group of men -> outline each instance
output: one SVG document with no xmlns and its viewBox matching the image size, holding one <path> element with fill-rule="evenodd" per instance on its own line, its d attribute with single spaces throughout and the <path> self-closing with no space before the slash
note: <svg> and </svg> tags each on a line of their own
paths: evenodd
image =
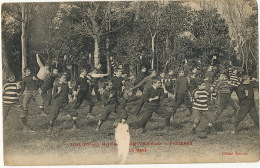
<svg viewBox="0 0 260 168">
<path fill-rule="evenodd" d="M 126 84 L 132 81 L 133 78 L 123 75 L 123 70 L 119 68 L 114 69 L 114 75 L 110 77 L 106 74 L 102 74 L 100 64 L 90 72 L 84 67 L 81 68 L 79 77 L 74 81 L 71 80 L 71 64 L 66 63 L 68 57 L 64 56 L 64 68 L 62 73 L 58 73 L 57 67 L 52 68 L 51 73 L 48 65 L 43 65 L 38 54 L 36 54 L 36 59 L 40 69 L 37 75 L 32 75 L 30 68 L 24 68 L 25 75 L 20 86 L 15 80 L 15 75 L 8 75 L 8 81 L 4 86 L 4 93 L 3 97 L 4 109 L 4 121 L 12 107 L 21 111 L 20 116 L 24 127 L 23 132 L 35 132 L 27 127 L 28 107 L 33 97 L 41 110 L 40 115 L 47 116 L 49 125 L 48 132 L 52 132 L 56 120 L 59 114 L 61 109 L 68 111 L 72 119 L 73 126 L 73 130 L 77 129 L 78 110 L 85 99 L 89 104 L 87 118 L 94 119 L 92 112 L 96 102 L 102 102 L 102 113 L 97 120 L 97 126 L 95 131 L 99 131 L 102 125 L 109 117 L 112 112 L 116 112 L 116 121 L 124 123 L 131 122 L 127 120 L 130 114 L 140 118 L 141 133 L 147 132 L 147 124 L 151 119 L 153 113 L 157 113 L 161 117 L 165 119 L 165 132 L 170 131 L 170 119 L 173 118 L 181 104 L 185 104 L 189 112 L 190 121 L 193 125 L 191 129 L 191 134 L 196 134 L 196 130 L 201 120 L 201 115 L 207 120 L 208 124 L 205 130 L 205 134 L 210 134 L 216 123 L 226 107 L 230 103 L 234 111 L 233 116 L 235 118 L 234 127 L 230 132 L 237 133 L 239 124 L 245 117 L 248 112 L 258 128 L 259 126 L 259 118 L 254 101 L 254 91 L 251 83 L 257 80 L 246 75 L 239 77 L 237 68 L 223 69 L 218 71 L 213 69 L 213 65 L 208 65 L 204 72 L 195 66 L 191 68 L 187 68 L 187 62 L 179 69 L 177 75 L 172 68 L 167 71 L 169 61 L 166 62 L 165 69 L 157 76 L 156 71 L 152 69 L 148 70 L 143 66 L 140 72 L 136 75 L 133 87 L 129 88 Z M 231 94 L 235 91 L 239 101 L 239 105 L 231 98 Z M 52 107 L 49 116 L 44 111 L 44 104 Z M 209 110 L 208 106 L 216 103 L 217 101 L 217 108 L 214 112 Z M 129 102 L 137 101 L 136 107 L 126 108 Z M 165 108 L 163 103 L 167 97 L 169 108 Z M 20 106 L 19 99 L 21 93 L 23 96 L 22 106 Z M 100 86 L 99 78 L 105 78 L 105 82 Z M 142 94 L 141 98 L 136 95 L 138 88 Z M 93 89 L 95 93 L 95 100 L 92 94 Z"/>
</svg>

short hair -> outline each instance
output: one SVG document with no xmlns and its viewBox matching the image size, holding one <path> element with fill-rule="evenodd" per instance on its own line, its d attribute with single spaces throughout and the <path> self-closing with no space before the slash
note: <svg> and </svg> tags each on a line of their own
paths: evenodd
<svg viewBox="0 0 260 168">
<path fill-rule="evenodd" d="M 197 69 L 198 71 L 198 67 L 194 66 L 190 69 L 192 70 Z"/>
<path fill-rule="evenodd" d="M 123 71 L 122 70 L 121 68 L 118 68 L 114 70 L 115 73 L 119 71 Z"/>
<path fill-rule="evenodd" d="M 165 75 L 165 72 L 163 71 L 161 71 L 160 74 L 164 73 Z"/>
<path fill-rule="evenodd" d="M 201 79 L 197 81 L 197 85 L 199 86 L 203 84 L 204 82 L 205 84 L 205 81 Z"/>
<path fill-rule="evenodd" d="M 26 67 L 23 69 L 25 73 L 28 69 L 29 70 L 31 71 L 32 70 L 28 67 Z"/>
<path fill-rule="evenodd" d="M 148 72 L 149 76 L 150 75 L 154 72 L 156 71 L 153 69 L 149 69 Z"/>
<path fill-rule="evenodd" d="M 7 79 L 13 77 L 14 77 L 16 76 L 12 73 L 8 74 L 6 76 Z"/>
<path fill-rule="evenodd" d="M 80 71 L 80 73 L 85 72 L 87 72 L 87 69 L 85 68 L 81 68 Z"/>
<path fill-rule="evenodd" d="M 109 79 L 105 82 L 104 83 L 102 87 L 104 89 L 111 83 L 113 86 L 113 83 L 111 79 Z"/>
<path fill-rule="evenodd" d="M 142 66 L 141 69 L 145 69 L 144 68 L 146 69 L 146 66 Z"/>
<path fill-rule="evenodd" d="M 153 80 L 153 84 L 161 80 L 157 78 L 156 78 L 154 79 Z"/>
<path fill-rule="evenodd" d="M 178 71 L 178 73 L 183 72 L 185 73 L 184 69 L 180 68 Z"/>
<path fill-rule="evenodd" d="M 67 75 L 66 73 L 59 73 L 58 76 L 58 78 L 60 78 L 64 76 L 68 76 Z"/>
</svg>

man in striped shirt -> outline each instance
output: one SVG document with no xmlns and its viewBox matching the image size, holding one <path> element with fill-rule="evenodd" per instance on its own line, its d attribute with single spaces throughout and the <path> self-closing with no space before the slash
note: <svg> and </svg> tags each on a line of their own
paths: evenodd
<svg viewBox="0 0 260 168">
<path fill-rule="evenodd" d="M 197 127 L 200 122 L 201 116 L 203 116 L 209 123 L 211 120 L 210 115 L 206 112 L 208 112 L 208 100 L 209 92 L 205 90 L 206 86 L 204 81 L 202 80 L 200 80 L 196 83 L 198 83 L 198 88 L 194 90 L 193 95 L 193 104 L 192 108 L 193 112 L 193 125 L 192 132 L 193 134 L 197 133 L 195 131 Z"/>
<path fill-rule="evenodd" d="M 216 84 L 216 90 L 218 91 L 219 97 L 219 106 L 216 110 L 215 115 L 213 119 L 210 123 L 207 132 L 209 134 L 211 132 L 213 124 L 214 123 L 216 122 L 221 114 L 228 104 L 230 104 L 234 110 L 234 116 L 235 116 L 237 111 L 239 107 L 237 105 L 231 97 L 229 86 L 228 82 L 227 77 L 224 73 L 221 73 L 219 77 L 218 82 Z"/>
<path fill-rule="evenodd" d="M 236 69 L 232 69 L 232 74 L 231 72 L 229 82 L 230 88 L 231 95 L 232 94 L 234 90 L 238 96 L 238 87 L 240 84 L 239 78 L 237 74 L 238 72 L 238 70 Z"/>
<path fill-rule="evenodd" d="M 3 92 L 3 118 L 5 122 L 9 112 L 9 111 L 13 109 L 19 111 L 20 113 L 20 117 L 22 121 L 24 127 L 23 130 L 24 133 L 31 132 L 35 132 L 27 128 L 27 121 L 25 116 L 24 118 L 24 114 L 23 109 L 20 103 L 19 102 L 19 97 L 21 94 L 21 87 L 19 83 L 15 82 L 15 77 L 13 74 L 8 77 L 8 82 L 4 85 Z"/>
<path fill-rule="evenodd" d="M 21 88 L 20 84 L 15 82 L 15 77 L 13 74 L 7 77 L 8 81 L 4 86 L 3 91 L 3 117 L 4 121 L 5 121 L 8 115 L 9 111 L 13 108 L 16 110 L 21 110 L 22 112 L 22 108 L 20 104 L 19 103 L 19 97 L 21 92 Z"/>
</svg>

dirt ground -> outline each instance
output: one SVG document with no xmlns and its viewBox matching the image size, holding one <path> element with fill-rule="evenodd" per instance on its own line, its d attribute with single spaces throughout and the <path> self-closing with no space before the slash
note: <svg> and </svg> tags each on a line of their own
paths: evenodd
<svg viewBox="0 0 260 168">
<path fill-rule="evenodd" d="M 22 131 L 22 124 L 19 118 L 19 112 L 15 111 L 10 111 L 7 121 L 4 124 L 4 159 L 5 165 L 77 165 L 100 164 L 117 164 L 118 162 L 116 146 L 115 145 L 113 124 L 116 114 L 112 114 L 107 122 L 102 125 L 100 132 L 94 132 L 99 116 L 102 112 L 103 107 L 98 103 L 94 108 L 93 113 L 96 117 L 92 120 L 85 117 L 88 104 L 84 103 L 80 109 L 78 125 L 79 130 L 75 131 L 69 130 L 72 126 L 71 120 L 66 111 L 62 110 L 59 116 L 54 130 L 51 134 L 46 132 L 48 127 L 48 121 L 46 117 L 36 115 L 40 111 L 32 101 L 29 112 L 28 123 L 30 128 L 36 131 L 35 133 L 25 134 Z M 148 132 L 141 135 L 141 131 L 138 127 L 138 121 L 141 119 L 130 115 L 128 121 L 130 128 L 131 139 L 130 150 L 126 164 L 145 164 L 174 163 L 233 162 L 255 162 L 259 160 L 259 129 L 255 128 L 253 122 L 249 116 L 239 125 L 239 132 L 236 136 L 230 133 L 234 119 L 232 119 L 232 114 L 233 110 L 230 106 L 224 111 L 219 121 L 219 126 L 220 130 L 214 130 L 205 140 L 198 137 L 203 129 L 202 125 L 207 123 L 203 119 L 196 135 L 191 134 L 192 123 L 189 122 L 190 119 L 188 111 L 185 106 L 181 106 L 171 123 L 170 131 L 166 133 L 163 131 L 164 120 L 154 113 L 152 121 L 147 124 Z M 128 104 L 127 108 L 131 110 L 136 106 L 137 102 L 132 102 Z M 255 93 L 256 108 L 259 109 L 258 96 L 257 90 Z M 51 109 L 47 106 L 46 113 L 50 113 Z M 216 107 L 211 107 L 211 114 Z M 170 104 L 170 100 L 164 100 L 169 102 L 164 105 Z M 236 98 L 236 94 L 231 96 Z"/>
</svg>

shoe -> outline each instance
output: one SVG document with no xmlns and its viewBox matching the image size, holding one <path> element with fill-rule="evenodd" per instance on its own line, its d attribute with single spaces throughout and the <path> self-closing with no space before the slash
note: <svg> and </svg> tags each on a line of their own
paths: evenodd
<svg viewBox="0 0 260 168">
<path fill-rule="evenodd" d="M 196 134 L 196 133 L 195 129 L 197 129 L 193 127 L 191 133 L 192 134 Z"/>
<path fill-rule="evenodd" d="M 43 112 L 41 112 L 40 115 L 41 116 L 47 117 L 47 114 Z"/>
<path fill-rule="evenodd" d="M 165 134 L 166 133 L 170 131 L 170 128 L 169 127 L 165 127 L 164 130 Z"/>
<path fill-rule="evenodd" d="M 47 133 L 48 133 L 52 132 L 53 128 L 54 127 L 49 127 L 47 131 Z"/>
<path fill-rule="evenodd" d="M 37 131 L 30 130 L 30 129 L 26 127 L 23 129 L 23 133 L 33 133 Z"/>
<path fill-rule="evenodd" d="M 98 126 L 95 130 L 96 132 L 100 131 L 100 128 Z"/>
<path fill-rule="evenodd" d="M 212 126 L 210 127 L 209 125 L 207 128 L 206 134 L 210 134 L 212 130 Z"/>
<path fill-rule="evenodd" d="M 78 126 L 74 125 L 73 126 L 71 129 L 73 131 L 79 131 L 80 129 L 76 127 Z"/>
<path fill-rule="evenodd" d="M 95 117 L 91 114 L 89 113 L 86 118 L 94 119 Z"/>
<path fill-rule="evenodd" d="M 237 129 L 233 129 L 232 131 L 231 129 L 231 134 L 237 134 L 238 133 Z"/>
<path fill-rule="evenodd" d="M 199 135 L 198 137 L 201 139 L 206 139 L 208 137 L 205 135 Z"/>
<path fill-rule="evenodd" d="M 143 134 L 147 132 L 147 129 L 146 128 L 142 128 L 142 130 L 141 134 Z"/>
</svg>

